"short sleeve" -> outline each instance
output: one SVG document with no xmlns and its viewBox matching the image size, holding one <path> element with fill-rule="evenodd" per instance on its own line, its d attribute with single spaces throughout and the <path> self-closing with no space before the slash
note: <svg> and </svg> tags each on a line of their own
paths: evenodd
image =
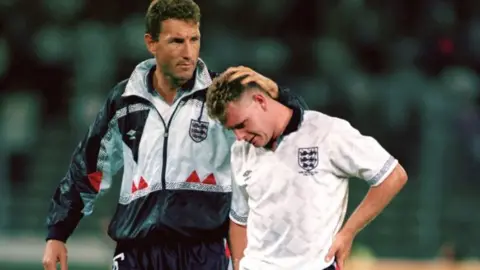
<svg viewBox="0 0 480 270">
<path fill-rule="evenodd" d="M 382 183 L 389 175 L 399 162 L 393 157 L 372 137 L 362 135 L 359 131 L 350 125 L 347 121 L 340 119 L 335 119 L 334 123 L 327 139 L 330 161 L 337 173 L 345 177 L 356 177 L 365 180 L 370 186 L 376 186 Z"/>
<path fill-rule="evenodd" d="M 233 178 L 232 185 L 232 201 L 230 213 L 230 219 L 234 222 L 240 225 L 246 226 L 248 217 L 249 210 L 248 203 L 248 196 L 244 186 L 239 186 Z"/>
<path fill-rule="evenodd" d="M 242 179 L 238 179 L 238 176 L 241 171 L 243 159 L 243 148 L 239 142 L 232 144 L 231 153 L 231 159 L 232 181 L 232 197 L 230 215 L 230 219 L 234 222 L 240 225 L 246 226 L 249 212 L 248 199 L 248 195 L 245 188 L 244 183 L 242 186 L 243 181 L 239 183 Z"/>
</svg>

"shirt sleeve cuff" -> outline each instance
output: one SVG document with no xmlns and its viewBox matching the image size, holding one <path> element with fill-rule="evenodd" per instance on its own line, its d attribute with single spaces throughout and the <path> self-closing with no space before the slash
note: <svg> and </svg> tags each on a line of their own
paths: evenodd
<svg viewBox="0 0 480 270">
<path fill-rule="evenodd" d="M 235 211 L 231 210 L 230 213 L 230 219 L 234 222 L 239 225 L 245 226 L 247 225 L 247 221 L 248 217 L 243 217 L 237 214 Z"/>
<path fill-rule="evenodd" d="M 384 164 L 383 166 L 377 174 L 369 180 L 367 182 L 373 187 L 380 185 L 391 173 L 394 169 L 398 163 L 398 161 L 394 157 L 390 156 Z"/>
</svg>

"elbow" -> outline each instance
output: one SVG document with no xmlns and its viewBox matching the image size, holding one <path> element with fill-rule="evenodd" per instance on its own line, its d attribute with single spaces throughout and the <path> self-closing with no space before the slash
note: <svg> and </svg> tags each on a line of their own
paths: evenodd
<svg viewBox="0 0 480 270">
<path fill-rule="evenodd" d="M 404 168 L 399 164 L 393 169 L 393 170 L 390 174 L 385 180 L 375 187 L 381 187 L 387 189 L 393 190 L 396 192 L 398 192 L 404 187 L 408 180 L 408 176 Z"/>
<path fill-rule="evenodd" d="M 400 165 L 401 169 L 401 173 L 400 177 L 401 181 L 405 184 L 408 180 L 408 175 L 404 168 Z"/>
<path fill-rule="evenodd" d="M 400 189 L 403 188 L 408 181 L 408 175 L 404 168 L 399 164 L 398 164 L 395 170 L 396 172 L 396 176 L 398 185 Z"/>
</svg>

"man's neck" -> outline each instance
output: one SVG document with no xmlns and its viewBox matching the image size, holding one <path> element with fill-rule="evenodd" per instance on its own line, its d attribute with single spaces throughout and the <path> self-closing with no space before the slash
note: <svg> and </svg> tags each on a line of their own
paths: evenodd
<svg viewBox="0 0 480 270">
<path fill-rule="evenodd" d="M 177 93 L 177 91 L 181 86 L 183 83 L 179 81 L 175 80 L 170 76 L 168 76 L 163 73 L 157 68 L 154 73 L 153 80 L 153 84 L 154 90 L 160 94 L 168 104 L 172 104 L 174 100 Z"/>
<path fill-rule="evenodd" d="M 300 123 L 302 120 L 302 113 L 301 109 L 291 108 L 278 103 L 274 105 L 273 111 L 275 111 L 275 127 L 273 135 L 271 140 L 266 144 L 265 148 L 275 151 L 280 141 L 280 138 L 298 130 Z"/>
<path fill-rule="evenodd" d="M 277 118 L 275 130 L 273 135 L 273 139 L 276 140 L 283 134 L 291 119 L 292 118 L 293 110 L 281 104 L 276 104 L 278 107 L 276 115 L 276 120 Z"/>
</svg>

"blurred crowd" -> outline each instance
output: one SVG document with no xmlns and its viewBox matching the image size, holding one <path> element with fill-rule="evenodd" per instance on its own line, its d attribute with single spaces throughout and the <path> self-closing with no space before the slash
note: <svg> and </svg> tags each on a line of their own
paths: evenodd
<svg viewBox="0 0 480 270">
<path fill-rule="evenodd" d="M 459 253 L 469 256 L 480 253 L 480 244 L 468 240 L 475 237 L 479 238 L 480 219 L 473 214 L 480 205 L 477 194 L 480 190 L 480 97 L 479 85 L 480 59 L 480 0 L 353 0 L 331 1 L 305 0 L 198 0 L 202 13 L 202 57 L 212 70 L 221 71 L 232 65 L 250 66 L 303 96 L 312 108 L 348 120 L 365 134 L 374 136 L 406 166 L 412 183 L 406 193 L 410 204 L 401 205 L 406 212 L 413 212 L 412 238 L 415 245 L 435 249 L 443 245 L 454 245 Z M 82 136 L 93 119 L 110 88 L 118 81 L 128 77 L 136 64 L 149 56 L 143 43 L 144 23 L 143 16 L 149 1 L 42 0 L 25 3 L 18 0 L 2 0 L 0 4 L 0 136 L 2 140 L 0 166 L 10 183 L 0 183 L 10 191 L 3 197 L 16 204 L 16 193 L 25 205 L 39 204 L 45 208 L 52 189 L 64 172 L 75 143 Z M 26 198 L 25 191 L 32 182 L 42 183 L 29 188 L 36 192 L 45 186 L 45 194 Z M 15 228 L 14 217 L 4 228 Z M 4 207 L 3 213 L 12 212 Z"/>
</svg>

